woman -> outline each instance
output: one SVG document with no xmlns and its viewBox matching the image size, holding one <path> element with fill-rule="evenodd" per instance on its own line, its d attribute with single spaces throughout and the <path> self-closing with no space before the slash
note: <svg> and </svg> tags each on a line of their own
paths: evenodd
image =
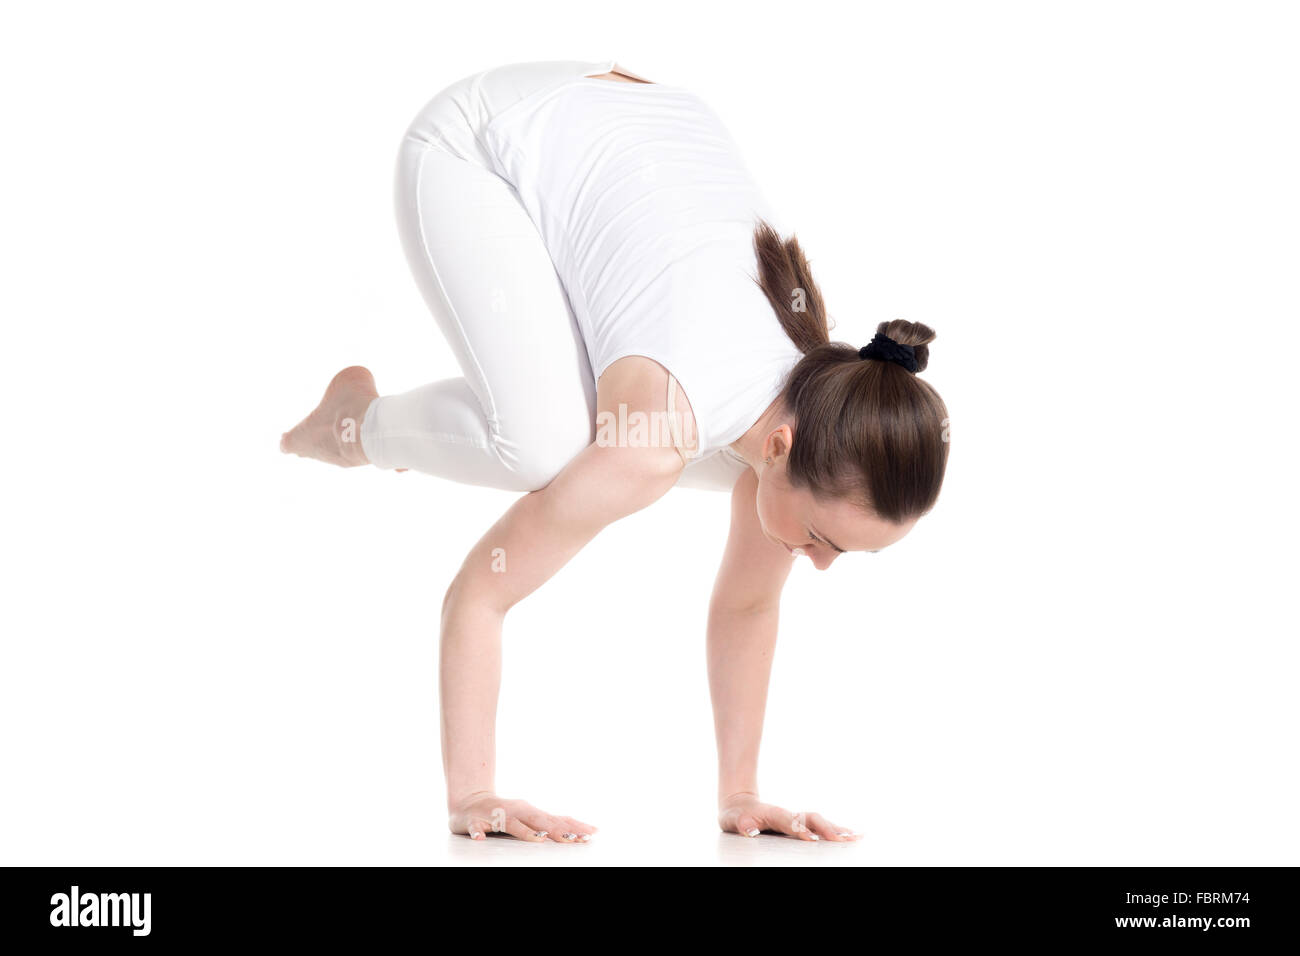
<svg viewBox="0 0 1300 956">
<path fill-rule="evenodd" d="M 878 551 L 903 537 L 937 500 L 947 460 L 946 410 L 936 391 L 914 374 L 924 369 L 933 332 L 923 325 L 888 321 L 863 349 L 830 341 L 825 307 L 797 240 L 782 239 L 726 128 L 706 104 L 684 89 L 647 81 L 613 61 L 516 63 L 465 77 L 423 107 L 402 139 L 396 171 L 396 211 L 404 249 L 419 286 L 465 375 L 381 398 L 366 368 L 339 371 L 316 410 L 282 438 L 281 450 L 339 465 L 418 471 L 466 483 L 526 492 L 472 549 L 443 597 L 440 660 L 441 728 L 451 830 L 480 840 L 492 830 L 530 841 L 584 842 L 597 828 L 495 794 L 493 740 L 503 621 L 509 609 L 545 582 L 605 526 L 654 502 L 675 485 L 730 490 L 732 524 L 708 613 L 708 664 L 719 759 L 719 824 L 749 837 L 767 831 L 841 842 L 857 836 L 815 814 L 795 814 L 758 799 L 756 766 L 781 590 L 796 555 L 824 570 L 844 551 Z"/>
</svg>

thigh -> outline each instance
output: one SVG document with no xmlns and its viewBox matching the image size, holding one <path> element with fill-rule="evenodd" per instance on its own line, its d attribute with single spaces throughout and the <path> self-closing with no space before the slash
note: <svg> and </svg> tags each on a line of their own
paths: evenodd
<svg viewBox="0 0 1300 956">
<path fill-rule="evenodd" d="M 481 406 L 494 439 L 515 448 L 521 457 L 566 461 L 594 439 L 596 397 L 585 344 L 546 246 L 511 185 L 493 172 L 438 148 L 407 138 L 400 148 L 395 189 L 396 212 L 402 245 L 417 284 Z"/>
</svg>

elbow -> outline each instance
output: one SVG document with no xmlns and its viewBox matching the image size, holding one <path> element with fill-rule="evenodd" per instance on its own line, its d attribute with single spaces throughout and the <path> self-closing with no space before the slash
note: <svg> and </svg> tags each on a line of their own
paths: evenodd
<svg viewBox="0 0 1300 956">
<path fill-rule="evenodd" d="M 444 631 L 454 619 L 463 619 L 467 614 L 478 615 L 491 614 L 503 619 L 513 603 L 501 587 L 493 588 L 462 568 L 453 579 L 444 593 L 440 615 L 441 624 Z"/>
</svg>

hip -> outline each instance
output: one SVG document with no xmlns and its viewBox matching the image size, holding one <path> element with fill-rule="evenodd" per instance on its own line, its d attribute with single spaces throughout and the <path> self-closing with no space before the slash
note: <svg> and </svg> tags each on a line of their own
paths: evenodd
<svg viewBox="0 0 1300 956">
<path fill-rule="evenodd" d="M 589 61 L 554 60 L 513 63 L 494 67 L 459 79 L 436 94 L 421 107 L 406 129 L 403 140 L 439 149 L 488 169 L 493 169 L 493 162 L 485 142 L 485 130 L 495 119 L 524 100 L 581 77 L 596 76 L 613 70 L 617 65 L 613 60 Z"/>
</svg>

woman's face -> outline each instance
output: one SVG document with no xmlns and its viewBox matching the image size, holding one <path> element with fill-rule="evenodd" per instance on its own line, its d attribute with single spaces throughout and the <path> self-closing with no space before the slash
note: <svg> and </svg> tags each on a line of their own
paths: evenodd
<svg viewBox="0 0 1300 956">
<path fill-rule="evenodd" d="M 778 446 L 770 464 L 764 464 L 759 476 L 756 505 L 759 521 L 764 535 L 793 553 L 806 555 L 820 571 L 827 569 L 839 554 L 849 551 L 878 551 L 904 537 L 915 525 L 916 518 L 899 525 L 884 521 L 845 499 L 819 503 L 807 489 L 791 487 L 786 476 L 787 453 Z"/>
</svg>

